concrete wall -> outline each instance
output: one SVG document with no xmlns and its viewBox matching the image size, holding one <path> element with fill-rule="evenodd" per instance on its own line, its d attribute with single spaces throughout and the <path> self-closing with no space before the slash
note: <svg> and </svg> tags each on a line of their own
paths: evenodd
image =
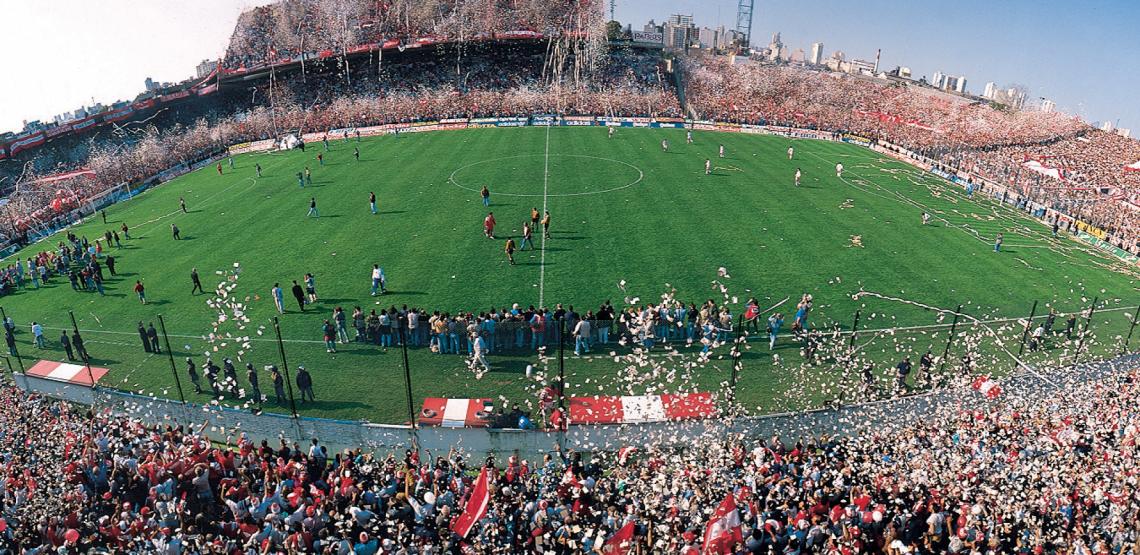
<svg viewBox="0 0 1140 555">
<path fill-rule="evenodd" d="M 360 447 L 380 451 L 391 449 L 403 450 L 414 443 L 421 449 L 444 452 L 453 447 L 475 454 L 496 454 L 502 457 L 515 452 L 525 457 L 537 457 L 558 445 L 583 451 L 614 450 L 627 445 L 690 445 L 699 437 L 727 437 L 731 434 L 763 438 L 777 434 L 786 439 L 823 434 L 844 435 L 873 432 L 885 422 L 915 421 L 933 416 L 939 409 L 968 410 L 987 406 L 992 402 L 965 386 L 887 400 L 812 411 L 727 419 L 618 425 L 571 426 L 566 433 L 482 428 L 419 428 L 303 417 L 298 419 L 276 414 L 259 414 L 216 406 L 202 406 L 153 397 L 140 396 L 111 389 L 84 387 L 15 373 L 16 383 L 23 389 L 136 418 L 153 425 L 182 424 L 196 427 L 205 424 L 205 432 L 217 442 L 244 431 L 256 441 L 267 438 L 275 445 L 279 437 L 305 445 L 314 436 L 332 450 Z M 1114 359 L 1051 370 L 1047 376 L 1029 368 L 1000 381 L 1005 396 L 1019 396 L 1101 379 L 1136 368 L 1140 355 L 1132 354 Z"/>
</svg>

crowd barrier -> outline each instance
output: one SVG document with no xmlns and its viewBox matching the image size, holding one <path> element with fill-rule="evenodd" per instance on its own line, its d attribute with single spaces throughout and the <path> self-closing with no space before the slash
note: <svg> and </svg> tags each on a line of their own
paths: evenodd
<svg viewBox="0 0 1140 555">
<path fill-rule="evenodd" d="M 258 413 L 211 405 L 184 404 L 174 400 L 138 395 L 101 387 L 91 388 L 14 373 L 15 381 L 24 390 L 105 410 L 153 425 L 183 425 L 202 428 L 214 442 L 231 443 L 243 432 L 255 441 L 266 440 L 275 446 L 280 439 L 304 445 L 313 437 L 335 450 L 360 447 L 379 451 L 411 447 L 445 452 L 453 447 L 475 454 L 538 456 L 557 447 L 586 451 L 613 451 L 622 447 L 652 445 L 678 448 L 693 444 L 698 438 L 738 436 L 761 439 L 778 435 L 784 438 L 872 433 L 885 421 L 926 419 L 939 410 L 978 411 L 997 403 L 966 385 L 874 402 L 800 412 L 744 417 L 615 425 L 571 425 L 565 432 L 483 428 L 427 428 Z M 1046 373 L 1027 366 L 1001 380 L 1002 397 L 1030 398 L 1034 392 L 1048 391 L 1099 380 L 1136 369 L 1140 354 L 1130 354 L 1107 360 L 1058 368 Z"/>
</svg>

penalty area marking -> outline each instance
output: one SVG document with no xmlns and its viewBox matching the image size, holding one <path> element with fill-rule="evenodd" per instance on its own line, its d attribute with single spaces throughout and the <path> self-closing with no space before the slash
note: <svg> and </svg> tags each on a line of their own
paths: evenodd
<svg viewBox="0 0 1140 555">
<path fill-rule="evenodd" d="M 499 196 L 526 197 L 571 197 L 609 193 L 632 187 L 644 180 L 644 173 L 639 167 L 624 161 L 608 158 L 588 155 L 570 154 L 523 154 L 483 160 L 462 166 L 453 171 L 448 178 L 448 182 L 461 189 L 479 194 L 482 190 L 465 186 L 456 179 L 456 175 L 466 169 L 474 166 L 508 160 L 523 158 L 533 158 L 542 157 L 547 160 L 552 157 L 579 158 L 606 161 L 626 166 L 638 172 L 637 179 L 626 184 L 603 190 L 565 193 L 514 193 L 494 192 L 493 194 Z"/>
</svg>

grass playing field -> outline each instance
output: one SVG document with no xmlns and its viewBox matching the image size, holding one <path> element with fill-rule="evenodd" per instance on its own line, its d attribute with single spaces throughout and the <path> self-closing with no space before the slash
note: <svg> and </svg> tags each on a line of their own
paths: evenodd
<svg viewBox="0 0 1140 555">
<path fill-rule="evenodd" d="M 925 307 L 956 308 L 984 320 L 1027 316 L 1034 300 L 1062 311 L 1079 310 L 1100 298 L 1089 347 L 1095 355 L 1119 350 L 1137 296 L 1135 276 L 1116 260 L 1066 238 L 1054 239 L 1046 227 L 979 195 L 972 199 L 938 178 L 852 145 L 700 131 L 689 146 L 682 130 L 620 129 L 611 140 L 601 128 L 518 128 L 425 133 L 332 143 L 323 167 L 317 164 L 320 142 L 301 152 L 242 155 L 220 177 L 211 166 L 107 209 L 108 224 L 95 217 L 73 229 L 93 239 L 125 222 L 133 237 L 117 250 L 119 277 L 108 280 L 107 297 L 73 291 L 66 280 L 1 298 L 0 303 L 20 326 L 19 347 L 24 359 L 63 357 L 56 340 L 73 310 L 96 365 L 111 368 L 105 385 L 176 398 L 168 358 L 142 352 L 135 325 L 164 315 L 180 374 L 185 356 L 241 356 L 257 366 L 281 362 L 272 337 L 270 288 L 278 281 L 285 290 L 288 313 L 280 317 L 290 367 L 303 364 L 313 372 L 318 401 L 300 406 L 305 415 L 384 422 L 406 421 L 402 360 L 398 350 L 348 344 L 329 355 L 321 342 L 320 326 L 335 307 L 377 309 L 394 304 L 454 311 L 559 302 L 593 310 L 604 300 L 649 302 L 670 291 L 683 301 L 727 300 L 713 281 L 725 284 L 735 315 L 751 295 L 765 308 L 791 296 L 778 310 L 790 316 L 801 293 L 814 294 L 813 325 L 851 327 L 855 310 L 861 310 L 860 329 L 921 326 L 907 331 L 861 333 L 856 344 L 888 369 L 903 353 L 942 352 L 947 332 L 949 318 Z M 773 357 L 758 343 L 747 353 L 737 398 L 753 412 L 808 407 L 851 379 L 828 368 L 798 368 L 798 347 L 783 338 Z M 527 364 L 545 365 L 533 352 L 491 356 L 493 372 L 477 380 L 460 357 L 417 349 L 410 353 L 415 408 L 425 396 L 533 398 L 536 381 L 523 376 Z M 721 389 L 730 372 L 722 347 L 708 365 L 691 365 L 676 372 L 631 369 L 607 356 L 567 361 L 568 394 Z M 206 339 L 218 318 L 206 295 L 191 295 L 190 270 L 197 266 L 208 292 L 236 262 L 243 268 L 231 295 L 248 301 L 249 326 L 224 321 L 216 330 L 252 340 Z M 1014 321 L 983 326 L 963 321 L 957 357 L 971 341 L 995 367 L 1013 367 L 994 339 L 1017 342 L 1025 324 Z M 502 240 L 518 234 L 532 207 L 552 214 L 551 238 L 517 255 L 518 266 L 507 266 Z M 302 314 L 289 294 L 289 286 L 308 272 L 314 274 L 320 300 Z M 369 296 L 371 266 L 376 262 L 386 270 L 389 294 Z M 1071 344 L 1026 356 L 1039 365 L 1071 356 Z M 34 319 L 48 328 L 49 349 L 34 349 L 28 327 Z M 483 237 L 481 223 L 489 210 L 497 218 L 496 241 Z M 142 306 L 131 291 L 136 279 L 146 284 L 149 303 Z M 314 184 L 301 190 L 294 175 L 308 165 Z M 181 375 L 188 400 L 205 403 L 210 397 L 191 393 L 185 374 Z M 478 192 L 484 184 L 491 190 L 491 207 L 483 208 Z M 311 196 L 317 201 L 321 217 L 305 217 Z M 378 196 L 380 214 L 369 213 L 369 191 Z M 991 246 L 997 232 L 1005 233 L 1001 254 Z M 704 176 L 704 159 L 711 158 L 715 174 Z M 182 241 L 171 239 L 171 223 L 181 228 Z M 802 187 L 792 185 L 797 167 L 803 171 Z M 837 161 L 846 167 L 842 181 L 834 174 Z M 929 226 L 919 222 L 923 210 L 933 215 Z M 178 197 L 184 197 L 190 213 L 179 211 Z M 271 393 L 268 376 L 262 373 L 262 390 Z"/>
</svg>

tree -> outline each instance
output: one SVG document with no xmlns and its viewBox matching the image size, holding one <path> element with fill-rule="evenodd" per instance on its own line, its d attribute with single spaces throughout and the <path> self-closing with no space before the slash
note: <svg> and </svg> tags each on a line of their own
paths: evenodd
<svg viewBox="0 0 1140 555">
<path fill-rule="evenodd" d="M 607 40 L 612 41 L 621 39 L 623 33 L 622 26 L 619 22 L 615 20 L 607 21 L 606 28 L 606 34 Z"/>
</svg>

